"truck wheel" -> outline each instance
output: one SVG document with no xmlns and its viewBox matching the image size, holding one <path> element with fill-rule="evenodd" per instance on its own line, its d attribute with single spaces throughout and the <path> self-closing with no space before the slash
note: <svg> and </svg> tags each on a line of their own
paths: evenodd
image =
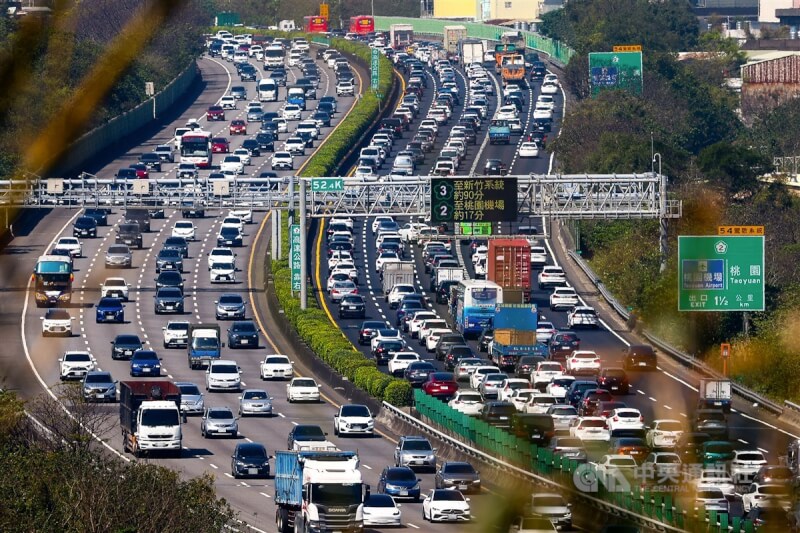
<svg viewBox="0 0 800 533">
<path fill-rule="evenodd" d="M 284 509 L 279 509 L 276 514 L 276 524 L 278 528 L 278 533 L 293 533 L 293 528 L 289 528 L 289 523 L 288 510 Z"/>
</svg>

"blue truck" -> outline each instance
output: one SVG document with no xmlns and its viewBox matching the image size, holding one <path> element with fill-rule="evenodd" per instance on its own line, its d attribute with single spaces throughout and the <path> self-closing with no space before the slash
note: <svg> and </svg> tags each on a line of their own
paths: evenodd
<svg viewBox="0 0 800 533">
<path fill-rule="evenodd" d="M 510 140 L 511 131 L 507 121 L 499 119 L 493 119 L 490 124 L 489 131 L 489 140 L 490 144 L 509 144 Z"/>
<path fill-rule="evenodd" d="M 220 326 L 217 324 L 190 324 L 187 336 L 188 364 L 192 370 L 207 366 L 212 359 L 220 359 L 222 345 L 220 337 Z"/>
<path fill-rule="evenodd" d="M 536 339 L 536 331 L 538 324 L 538 310 L 536 305 L 526 304 L 502 304 L 497 306 L 495 314 L 492 320 L 493 334 L 493 340 L 489 352 L 489 358 L 503 370 L 513 370 L 519 357 L 526 355 L 537 355 L 546 356 L 548 351 L 546 345 L 538 343 Z"/>
<path fill-rule="evenodd" d="M 363 529 L 363 502 L 369 494 L 369 488 L 363 483 L 357 453 L 350 451 L 277 451 L 275 458 L 275 486 L 276 524 L 278 533 L 334 533 L 361 533 Z"/>
</svg>

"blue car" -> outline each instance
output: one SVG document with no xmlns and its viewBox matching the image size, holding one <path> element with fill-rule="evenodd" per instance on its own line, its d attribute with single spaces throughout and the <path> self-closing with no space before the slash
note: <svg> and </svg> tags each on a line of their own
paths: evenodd
<svg viewBox="0 0 800 533">
<path fill-rule="evenodd" d="M 124 322 L 124 306 L 120 298 L 105 297 L 100 300 L 96 306 L 96 322 L 99 323 L 103 322 L 122 323 Z"/>
<path fill-rule="evenodd" d="M 137 350 L 133 355 L 130 361 L 130 375 L 134 377 L 149 376 L 160 376 L 161 372 L 161 361 L 156 352 L 149 350 Z"/>
<path fill-rule="evenodd" d="M 396 498 L 408 498 L 419 502 L 421 490 L 419 485 L 420 481 L 415 473 L 410 467 L 403 467 L 386 467 L 381 474 L 378 484 L 378 492 L 386 494 Z"/>
</svg>

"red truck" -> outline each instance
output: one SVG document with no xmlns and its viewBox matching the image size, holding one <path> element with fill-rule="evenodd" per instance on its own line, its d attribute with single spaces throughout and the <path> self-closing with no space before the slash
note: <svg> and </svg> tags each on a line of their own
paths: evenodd
<svg viewBox="0 0 800 533">
<path fill-rule="evenodd" d="M 503 287 L 504 303 L 530 303 L 531 280 L 530 243 L 524 239 L 491 239 L 489 243 L 487 266 L 487 279 L 493 281 Z"/>
</svg>

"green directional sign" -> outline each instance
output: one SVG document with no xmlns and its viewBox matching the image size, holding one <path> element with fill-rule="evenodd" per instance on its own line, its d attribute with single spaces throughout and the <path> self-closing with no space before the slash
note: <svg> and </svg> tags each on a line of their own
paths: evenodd
<svg viewBox="0 0 800 533">
<path fill-rule="evenodd" d="M 469 178 L 435 178 L 431 180 L 431 205 L 433 222 L 474 223 L 509 222 L 516 219 L 518 215 L 517 204 L 517 178 L 502 177 L 481 179 Z"/>
<path fill-rule="evenodd" d="M 765 285 L 764 236 L 678 236 L 679 286 L 679 311 L 763 311 L 765 307 Z"/>
<path fill-rule="evenodd" d="M 292 224 L 290 227 L 290 261 L 292 285 L 292 291 L 301 291 L 301 239 L 300 224 Z"/>
<path fill-rule="evenodd" d="M 589 68 L 591 93 L 594 98 L 603 90 L 623 89 L 635 94 L 641 94 L 643 86 L 642 52 L 638 52 L 605 52 L 589 53 Z"/>
<path fill-rule="evenodd" d="M 380 61 L 380 52 L 377 48 L 373 48 L 371 54 L 371 87 L 373 91 L 377 91 L 379 87 Z"/>
<path fill-rule="evenodd" d="M 339 192 L 344 190 L 344 180 L 341 178 L 312 178 L 311 183 L 311 188 L 312 192 Z"/>
</svg>

